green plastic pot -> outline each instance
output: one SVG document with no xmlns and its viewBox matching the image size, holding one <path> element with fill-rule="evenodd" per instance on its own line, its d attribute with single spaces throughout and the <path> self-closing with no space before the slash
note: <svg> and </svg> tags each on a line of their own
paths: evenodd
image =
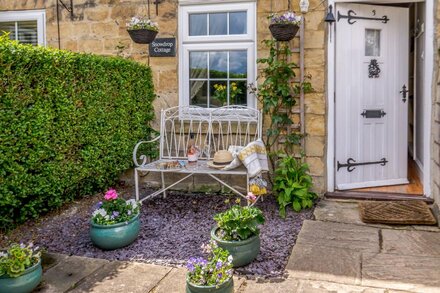
<svg viewBox="0 0 440 293">
<path fill-rule="evenodd" d="M 8 276 L 4 275 L 0 277 L 0 293 L 28 293 L 33 291 L 38 285 L 41 281 L 42 277 L 41 259 L 37 264 L 25 270 L 23 274 L 18 277 L 12 278 Z"/>
<path fill-rule="evenodd" d="M 234 291 L 234 286 L 233 279 L 232 277 L 225 282 L 219 285 L 218 287 L 214 286 L 205 286 L 195 285 L 189 282 L 188 278 L 188 274 L 186 280 L 186 293 L 233 293 Z"/>
<path fill-rule="evenodd" d="M 216 242 L 218 246 L 228 251 L 233 258 L 233 267 L 239 267 L 244 266 L 252 262 L 256 258 L 260 251 L 260 239 L 259 235 L 255 235 L 248 239 L 241 241 L 227 241 L 223 240 L 216 236 L 216 231 L 220 228 L 214 227 L 211 231 L 211 238 Z"/>
<path fill-rule="evenodd" d="M 127 222 L 124 222 L 111 225 L 100 225 L 93 223 L 93 221 L 90 222 L 90 236 L 93 243 L 100 248 L 106 250 L 112 250 L 127 246 L 133 242 L 137 237 L 139 233 L 140 229 L 140 225 L 139 214 L 138 214 Z"/>
</svg>

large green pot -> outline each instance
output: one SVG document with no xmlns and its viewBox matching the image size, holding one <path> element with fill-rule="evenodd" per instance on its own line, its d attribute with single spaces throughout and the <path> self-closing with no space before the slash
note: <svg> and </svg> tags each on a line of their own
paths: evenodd
<svg viewBox="0 0 440 293">
<path fill-rule="evenodd" d="M 216 232 L 219 228 L 215 226 L 211 231 L 211 239 L 215 240 L 218 246 L 222 248 L 227 250 L 233 258 L 233 267 L 239 267 L 244 266 L 252 262 L 256 258 L 260 251 L 260 239 L 259 235 L 255 235 L 250 238 L 243 241 L 226 241 L 221 239 L 217 237 Z"/>
<path fill-rule="evenodd" d="M 219 287 L 213 286 L 205 286 L 195 285 L 189 282 L 188 277 L 187 275 L 186 284 L 186 293 L 233 293 L 234 291 L 234 285 L 232 276 L 228 281 L 227 281 L 218 286 Z"/>
<path fill-rule="evenodd" d="M 8 276 L 4 275 L 0 277 L 0 293 L 28 293 L 33 291 L 38 285 L 41 281 L 42 277 L 41 259 L 37 264 L 25 270 L 23 274 L 18 277 L 12 278 Z"/>
<path fill-rule="evenodd" d="M 119 248 L 124 247 L 132 243 L 137 237 L 139 233 L 140 229 L 140 225 L 139 214 L 138 214 L 127 222 L 124 222 L 111 225 L 100 225 L 93 223 L 93 221 L 90 222 L 90 233 L 91 239 L 94 244 L 102 249 L 107 250 L 111 250 Z"/>
</svg>

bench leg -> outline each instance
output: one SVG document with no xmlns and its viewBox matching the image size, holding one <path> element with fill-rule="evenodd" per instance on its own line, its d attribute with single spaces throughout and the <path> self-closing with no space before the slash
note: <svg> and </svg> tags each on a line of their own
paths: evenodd
<svg viewBox="0 0 440 293">
<path fill-rule="evenodd" d="M 165 185 L 164 172 L 161 172 L 162 188 L 165 189 Z M 163 193 L 163 197 L 165 200 L 166 196 L 166 190 L 164 190 Z"/>
<path fill-rule="evenodd" d="M 134 171 L 135 181 L 135 189 L 136 201 L 139 201 L 139 178 L 137 169 L 135 167 Z"/>
</svg>

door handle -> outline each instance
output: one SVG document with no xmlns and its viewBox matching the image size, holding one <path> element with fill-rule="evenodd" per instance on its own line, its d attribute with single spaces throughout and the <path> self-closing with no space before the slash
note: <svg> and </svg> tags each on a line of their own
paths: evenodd
<svg viewBox="0 0 440 293">
<path fill-rule="evenodd" d="M 399 93 L 403 94 L 402 95 L 402 101 L 405 103 L 407 99 L 407 94 L 409 91 L 406 86 L 407 85 L 403 85 L 402 88 L 402 89 Z"/>
</svg>

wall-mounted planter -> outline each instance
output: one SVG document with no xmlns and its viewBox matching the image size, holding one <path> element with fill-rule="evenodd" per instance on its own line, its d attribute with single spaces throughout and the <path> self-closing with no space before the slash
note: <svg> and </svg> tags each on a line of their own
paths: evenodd
<svg viewBox="0 0 440 293">
<path fill-rule="evenodd" d="M 277 23 L 269 25 L 269 28 L 271 32 L 273 37 L 278 41 L 289 41 L 293 39 L 297 33 L 299 29 L 299 26 L 295 24 L 288 24 Z"/>
<path fill-rule="evenodd" d="M 135 43 L 144 44 L 150 44 L 156 37 L 158 33 L 159 32 L 151 30 L 143 29 L 138 29 L 136 30 L 127 30 L 131 38 Z"/>
</svg>

